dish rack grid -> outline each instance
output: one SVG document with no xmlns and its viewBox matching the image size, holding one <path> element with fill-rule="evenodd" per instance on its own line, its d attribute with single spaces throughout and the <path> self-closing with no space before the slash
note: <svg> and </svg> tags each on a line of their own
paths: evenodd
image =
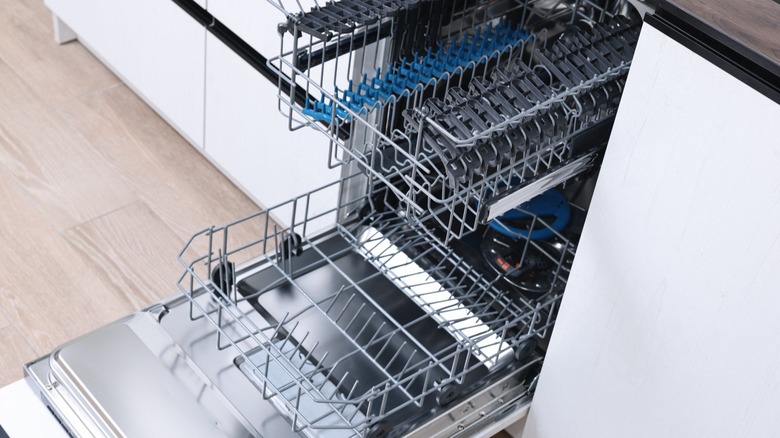
<svg viewBox="0 0 780 438">
<path fill-rule="evenodd" d="M 478 370 L 494 372 L 508 366 L 530 366 L 540 359 L 527 356 L 536 339 L 545 337 L 552 327 L 570 265 L 564 262 L 574 257 L 575 242 L 553 230 L 561 254 L 553 254 L 533 240 L 523 242 L 557 266 L 550 292 L 532 300 L 501 288 L 501 277 L 485 276 L 443 243 L 431 230 L 412 225 L 394 212 L 369 207 L 368 197 L 339 203 L 337 208 L 317 214 L 309 207 L 316 199 L 344 182 L 340 181 L 222 227 L 210 227 L 192 236 L 178 256 L 185 269 L 178 284 L 181 293 L 189 300 L 192 320 L 205 318 L 216 327 L 216 348 L 233 348 L 239 361 L 259 390 L 289 416 L 293 429 L 306 432 L 336 429 L 351 436 L 380 436 L 388 427 L 387 420 L 407 408 L 446 405 L 457 393 L 456 388 Z M 317 296 L 299 280 L 313 265 L 295 263 L 302 253 L 319 254 L 319 264 L 340 271 L 337 258 L 345 252 L 329 253 L 321 237 L 335 235 L 347 242 L 346 250 L 358 253 L 377 270 L 374 276 L 383 276 L 423 310 L 421 317 L 403 323 L 373 304 L 370 291 L 363 288 L 366 280 L 341 276 L 342 286 Z M 328 352 L 318 351 L 317 331 L 301 332 L 297 328 L 304 314 L 315 314 L 326 319 L 347 341 L 351 350 L 327 361 Z M 251 303 L 278 286 L 306 299 L 307 306 L 275 320 Z M 350 376 L 344 360 L 364 354 L 386 374 L 383 380 L 365 387 Z M 436 327 L 449 333 L 453 343 L 434 352 L 407 333 L 423 321 L 435 321 Z M 279 280 L 249 294 L 238 292 L 242 279 L 269 269 Z M 325 233 L 314 232 L 313 223 L 338 216 L 347 218 Z M 273 218 L 285 213 L 291 218 L 287 227 L 276 225 Z M 537 228 L 548 225 L 540 218 L 533 219 Z M 351 303 L 364 303 L 358 308 L 345 312 Z M 381 317 L 384 324 L 371 323 Z M 261 230 L 253 235 L 245 230 Z"/>
<path fill-rule="evenodd" d="M 421 223 L 434 219 L 447 231 L 445 242 L 461 237 L 513 207 L 589 168 L 596 155 L 574 150 L 573 141 L 578 135 L 614 115 L 629 68 L 640 23 L 618 17 L 590 1 L 558 3 L 547 15 L 560 6 L 563 12 L 573 7 L 572 19 L 589 20 L 579 32 L 550 39 L 546 27 L 536 31 L 484 13 L 481 20 L 463 18 L 445 31 L 443 39 L 409 44 L 413 53 L 386 55 L 398 50 L 381 46 L 383 41 L 404 40 L 404 35 L 396 35 L 392 17 L 355 27 L 346 27 L 328 38 L 298 30 L 295 20 L 288 22 L 280 56 L 269 60 L 269 66 L 279 72 L 279 111 L 287 117 L 289 130 L 311 127 L 324 134 L 329 143 L 329 167 L 353 165 L 365 172 L 375 185 L 386 186 L 398 197 L 408 219 Z M 523 24 L 540 17 L 532 2 L 512 2 L 500 14 L 519 13 Z M 467 18 L 481 3 L 465 2 L 460 15 Z M 511 195 L 513 203 L 496 202 Z M 286 48 L 286 40 L 292 39 L 292 48 Z"/>
<path fill-rule="evenodd" d="M 431 9 L 440 7 L 441 0 L 360 0 L 344 1 L 302 0 L 265 0 L 284 14 L 289 25 L 296 23 L 308 34 L 331 40 L 335 34 L 344 33 L 370 26 L 381 20 L 396 17 L 405 13 L 416 13 L 418 9 Z M 602 2 L 591 0 L 453 0 L 451 6 L 443 10 L 450 18 L 467 15 L 468 11 L 482 9 L 492 16 L 518 6 L 525 8 L 523 18 L 530 22 L 535 17 L 539 19 L 559 19 L 563 16 L 571 22 L 578 20 L 602 20 L 605 16 L 619 13 L 621 1 Z"/>
</svg>

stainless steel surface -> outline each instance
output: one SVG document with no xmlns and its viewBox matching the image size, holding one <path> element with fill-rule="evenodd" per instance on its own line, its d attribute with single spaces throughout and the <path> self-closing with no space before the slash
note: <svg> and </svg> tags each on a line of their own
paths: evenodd
<svg viewBox="0 0 780 438">
<path fill-rule="evenodd" d="M 248 380 L 235 363 L 236 355 L 232 349 L 218 349 L 214 348 L 218 334 L 213 324 L 205 319 L 190 320 L 190 302 L 181 296 L 166 303 L 168 312 L 159 324 L 171 337 L 187 362 L 201 377 L 204 381 L 210 382 L 211 387 L 234 409 L 234 414 L 254 436 L 270 438 L 289 438 L 298 437 L 284 416 L 258 391 L 253 388 Z M 210 297 L 205 295 L 196 297 L 204 308 L 214 308 Z"/>
<path fill-rule="evenodd" d="M 55 417 L 71 435 L 79 437 L 99 437 L 103 435 L 97 420 L 93 417 L 82 407 L 76 401 L 73 394 L 60 386 L 59 382 L 51 380 L 48 361 L 49 355 L 25 365 L 25 378 L 31 387 L 39 396 L 41 400 L 50 410 Z"/>
<path fill-rule="evenodd" d="M 221 356 L 207 340 L 216 336 L 213 326 L 205 321 L 191 322 L 188 317 L 189 307 L 184 299 L 177 298 L 166 303 L 162 325 L 157 319 L 162 305 L 145 312 L 141 312 L 72 341 L 26 367 L 28 381 L 71 433 L 77 436 L 112 436 L 145 437 L 153 436 L 238 437 L 260 436 L 273 437 L 296 437 L 289 425 L 271 404 L 255 391 L 246 391 L 248 381 L 232 362 L 233 357 L 227 350 Z"/>
<path fill-rule="evenodd" d="M 160 327 L 146 314 L 139 313 L 122 324 L 112 325 L 92 333 L 72 343 L 64 345 L 53 352 L 50 361 L 53 379 L 77 395 L 80 403 L 89 411 L 106 435 L 147 436 L 157 435 L 168 436 L 179 434 L 195 437 L 241 436 L 241 426 L 222 421 L 224 415 L 209 391 L 204 391 L 203 384 L 189 390 L 182 380 L 172 378 L 172 373 L 184 374 L 188 370 L 176 367 L 178 360 L 174 351 L 168 367 L 150 348 L 159 347 L 157 336 Z"/>
</svg>

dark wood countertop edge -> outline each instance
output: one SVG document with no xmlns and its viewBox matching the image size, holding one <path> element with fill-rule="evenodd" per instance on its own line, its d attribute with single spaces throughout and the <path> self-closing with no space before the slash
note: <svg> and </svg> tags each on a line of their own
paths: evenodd
<svg viewBox="0 0 780 438">
<path fill-rule="evenodd" d="M 758 63 L 755 52 L 749 51 L 731 39 L 725 40 L 723 34 L 715 31 L 700 21 L 693 23 L 689 20 L 696 18 L 680 16 L 680 11 L 676 12 L 661 8 L 657 10 L 655 14 L 645 16 L 645 24 L 654 27 L 674 40 L 711 62 L 747 85 L 780 105 L 780 66 L 762 57 L 763 62 Z"/>
<path fill-rule="evenodd" d="M 656 0 L 657 12 L 662 15 L 667 14 L 671 14 L 687 24 L 733 50 L 741 54 L 763 68 L 777 76 L 780 81 L 780 64 L 736 39 L 722 30 L 705 21 L 694 12 L 678 5 L 672 1 L 668 0 Z"/>
</svg>

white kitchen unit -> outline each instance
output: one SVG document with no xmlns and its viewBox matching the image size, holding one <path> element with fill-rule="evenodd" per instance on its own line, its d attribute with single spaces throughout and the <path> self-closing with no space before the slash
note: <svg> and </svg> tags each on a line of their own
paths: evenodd
<svg viewBox="0 0 780 438">
<path fill-rule="evenodd" d="M 208 12 L 234 32 L 256 50 L 267 57 L 276 56 L 279 50 L 279 38 L 276 27 L 285 19 L 284 14 L 267 1 L 239 0 L 209 0 L 206 8 Z M 304 0 L 300 3 L 306 7 L 314 6 L 315 0 Z"/>
<path fill-rule="evenodd" d="M 23 438 L 43 437 L 52 438 L 65 438 L 69 436 L 59 423 L 24 380 L 19 380 L 0 389 L 0 437 Z"/>
<path fill-rule="evenodd" d="M 299 194 L 322 186 L 338 178 L 339 171 L 322 165 L 329 157 L 321 137 L 309 130 L 289 131 L 279 118 L 276 100 L 277 87 L 212 35 L 174 1 L 75 1 L 47 0 L 46 4 L 54 14 L 55 35 L 64 42 L 75 36 L 110 68 L 181 134 L 217 165 L 231 180 L 260 205 L 271 207 Z M 276 26 L 285 16 L 266 2 L 245 2 L 211 1 L 208 6 L 218 19 L 223 19 L 258 52 L 269 56 L 278 53 Z M 206 8 L 206 0 L 200 0 L 196 5 Z M 335 201 L 338 192 L 334 188 L 331 203 Z"/>
<path fill-rule="evenodd" d="M 523 438 L 614 437 L 767 437 L 780 435 L 780 348 L 780 290 L 775 276 L 780 263 L 780 136 L 780 105 L 653 27 L 644 26 L 586 222 Z"/>
<path fill-rule="evenodd" d="M 45 4 L 62 23 L 87 47 L 193 145 L 203 148 L 204 108 L 205 29 L 171 1 L 143 0 L 128 1 L 118 0 L 107 1 L 95 0 L 46 0 Z"/>
</svg>

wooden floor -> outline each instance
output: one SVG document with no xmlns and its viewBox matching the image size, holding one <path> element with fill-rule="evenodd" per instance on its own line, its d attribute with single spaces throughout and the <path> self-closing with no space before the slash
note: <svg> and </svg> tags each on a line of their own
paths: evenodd
<svg viewBox="0 0 780 438">
<path fill-rule="evenodd" d="M 258 208 L 77 42 L 56 46 L 51 34 L 51 17 L 40 0 L 0 0 L 0 387 L 22 377 L 22 364 L 48 352 L 55 346 L 177 292 L 175 283 L 181 271 L 175 257 L 189 235 L 207 225 L 224 223 L 250 213 Z"/>
</svg>

